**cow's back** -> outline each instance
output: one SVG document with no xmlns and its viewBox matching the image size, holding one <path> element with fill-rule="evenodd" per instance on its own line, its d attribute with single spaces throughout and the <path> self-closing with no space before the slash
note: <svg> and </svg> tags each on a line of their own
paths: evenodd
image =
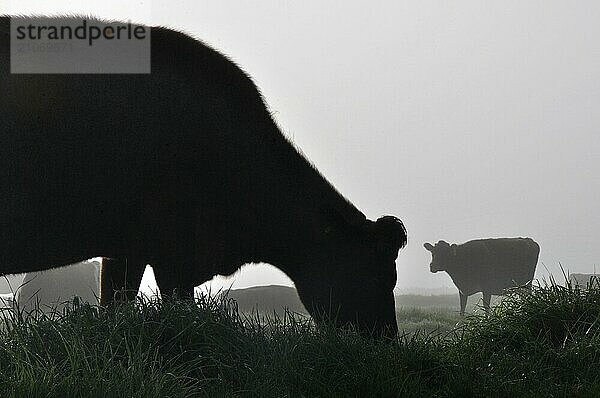
<svg viewBox="0 0 600 398">
<path fill-rule="evenodd" d="M 487 269 L 488 277 L 484 279 L 482 285 L 488 287 L 495 293 L 500 294 L 503 289 L 515 286 L 521 286 L 530 283 L 533 279 L 539 254 L 539 247 L 536 242 L 529 238 L 499 238 L 495 239 L 480 240 L 478 244 L 483 244 L 489 256 L 488 261 L 481 265 Z"/>
</svg>

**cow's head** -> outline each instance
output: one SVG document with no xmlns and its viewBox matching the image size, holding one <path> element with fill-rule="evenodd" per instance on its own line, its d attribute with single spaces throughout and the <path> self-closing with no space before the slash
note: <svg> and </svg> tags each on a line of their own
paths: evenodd
<svg viewBox="0 0 600 398">
<path fill-rule="evenodd" d="M 393 290 L 396 283 L 396 269 L 395 262 L 399 249 L 405 245 L 407 239 L 405 227 L 400 220 L 392 216 L 384 216 L 375 222 L 364 219 L 360 225 L 351 226 L 341 220 L 330 222 L 321 232 L 315 249 L 309 257 L 310 265 L 306 268 L 315 273 L 312 278 L 301 278 L 295 283 L 301 299 L 313 317 L 318 322 L 335 322 L 336 326 L 355 326 L 361 333 L 380 336 L 395 336 L 397 331 Z"/>
<path fill-rule="evenodd" d="M 450 262 L 453 255 L 453 250 L 450 244 L 442 240 L 440 240 L 435 246 L 429 243 L 424 243 L 424 248 L 429 251 L 432 255 L 432 261 L 430 265 L 430 272 L 435 273 L 441 271 L 446 271 L 447 264 Z"/>
</svg>

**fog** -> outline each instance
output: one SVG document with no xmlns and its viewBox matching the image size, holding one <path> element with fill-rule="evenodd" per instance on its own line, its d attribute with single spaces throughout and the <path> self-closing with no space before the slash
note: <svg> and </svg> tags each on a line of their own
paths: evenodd
<svg viewBox="0 0 600 398">
<path fill-rule="evenodd" d="M 398 289 L 453 286 L 445 273 L 429 274 L 429 254 L 421 246 L 427 241 L 461 242 L 480 237 L 529 236 L 542 246 L 536 277 L 561 276 L 559 262 L 567 272 L 593 272 L 600 259 L 599 179 L 596 174 L 600 158 L 600 3 L 593 1 L 505 1 L 501 2 L 383 1 L 367 6 L 361 1 L 334 2 L 262 0 L 258 2 L 181 0 L 158 2 L 139 1 L 130 9 L 115 1 L 21 1 L 0 5 L 0 13 L 82 13 L 176 27 L 205 41 L 232 57 L 257 82 L 284 132 L 345 196 L 371 219 L 390 213 L 402 219 L 409 231 L 409 244 L 397 257 Z M 261 284 L 292 284 L 282 273 L 265 266 L 251 266 L 229 279 L 215 282 L 212 287 L 227 286 L 242 287 Z"/>
</svg>

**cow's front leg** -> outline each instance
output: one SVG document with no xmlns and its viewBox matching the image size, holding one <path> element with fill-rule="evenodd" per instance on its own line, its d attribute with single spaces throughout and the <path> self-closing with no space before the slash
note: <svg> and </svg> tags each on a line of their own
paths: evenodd
<svg viewBox="0 0 600 398">
<path fill-rule="evenodd" d="M 170 297 L 176 297 L 182 299 L 193 299 L 194 295 L 195 279 L 192 273 L 191 267 L 183 267 L 176 263 L 172 263 L 168 264 L 158 264 L 153 267 L 155 277 L 157 285 L 163 298 Z"/>
<path fill-rule="evenodd" d="M 465 312 L 467 301 L 467 295 L 459 291 L 460 305 L 460 315 L 463 316 Z"/>
<path fill-rule="evenodd" d="M 126 259 L 103 258 L 100 275 L 100 304 L 103 306 L 109 305 L 114 301 L 135 300 L 146 265 L 142 262 L 130 261 Z"/>
</svg>

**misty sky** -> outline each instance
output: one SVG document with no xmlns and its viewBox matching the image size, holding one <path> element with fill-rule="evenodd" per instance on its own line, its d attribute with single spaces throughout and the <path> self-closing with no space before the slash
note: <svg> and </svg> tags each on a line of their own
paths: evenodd
<svg viewBox="0 0 600 398">
<path fill-rule="evenodd" d="M 10 8 L 0 5 L 0 11 L 48 13 L 79 12 L 179 28 L 203 40 L 230 56 L 255 79 L 284 131 L 335 186 L 372 220 L 387 213 L 403 219 L 409 232 L 409 244 L 397 260 L 399 288 L 453 286 L 447 274 L 429 274 L 430 257 L 421 245 L 426 241 L 462 242 L 479 237 L 530 236 L 540 243 L 541 253 L 537 277 L 548 275 L 542 263 L 556 276 L 560 276 L 559 262 L 571 272 L 600 272 L 600 226 L 598 165 L 600 158 L 600 2 L 587 1 L 381 1 L 368 5 L 362 1 L 308 1 L 258 0 L 254 2 L 174 0 L 160 2 L 137 1 L 131 9 L 116 1 L 15 1 Z M 289 282 L 280 272 L 256 266 L 223 283 L 236 287 Z"/>
</svg>

